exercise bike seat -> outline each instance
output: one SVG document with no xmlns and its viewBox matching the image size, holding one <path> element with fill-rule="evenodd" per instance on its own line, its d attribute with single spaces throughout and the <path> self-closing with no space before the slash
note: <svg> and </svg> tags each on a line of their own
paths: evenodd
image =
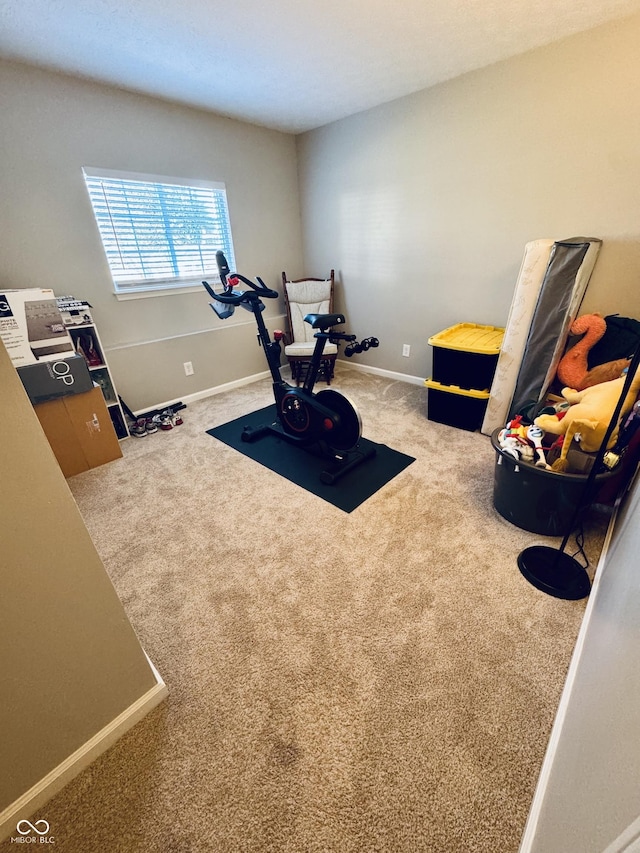
<svg viewBox="0 0 640 853">
<path fill-rule="evenodd" d="M 304 317 L 304 321 L 310 324 L 312 328 L 324 331 L 333 326 L 345 323 L 346 319 L 344 315 L 335 313 L 336 314 L 308 314 Z"/>
</svg>

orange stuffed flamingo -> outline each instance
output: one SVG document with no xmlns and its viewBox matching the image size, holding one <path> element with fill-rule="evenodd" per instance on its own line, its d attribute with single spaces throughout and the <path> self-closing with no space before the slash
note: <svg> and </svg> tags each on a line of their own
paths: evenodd
<svg viewBox="0 0 640 853">
<path fill-rule="evenodd" d="M 557 376 L 562 384 L 579 391 L 600 383 L 618 378 L 630 363 L 630 359 L 620 359 L 596 366 L 589 371 L 587 358 L 589 351 L 603 336 L 606 330 L 606 321 L 599 314 L 590 314 L 579 317 L 574 321 L 569 330 L 572 335 L 585 335 L 563 357 L 558 365 Z"/>
</svg>

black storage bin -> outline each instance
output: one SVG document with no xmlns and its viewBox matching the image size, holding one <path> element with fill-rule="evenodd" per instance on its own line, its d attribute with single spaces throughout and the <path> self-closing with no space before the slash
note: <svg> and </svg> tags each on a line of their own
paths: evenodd
<svg viewBox="0 0 640 853">
<path fill-rule="evenodd" d="M 433 348 L 433 366 L 432 377 L 434 381 L 447 386 L 456 386 L 468 390 L 489 390 L 492 383 L 504 334 L 504 329 L 491 326 L 485 326 L 468 323 L 460 323 L 429 338 L 429 343 Z"/>
<path fill-rule="evenodd" d="M 470 431 L 476 431 L 481 427 L 484 417 L 489 396 L 489 391 L 466 390 L 456 386 L 446 386 L 432 379 L 428 379 L 424 381 L 428 389 L 427 413 L 428 419 L 434 421 L 458 428 Z"/>
<path fill-rule="evenodd" d="M 500 430 L 496 429 L 490 437 L 495 453 L 493 507 L 505 519 L 520 528 L 536 534 L 552 536 L 563 536 L 567 533 L 578 505 L 582 499 L 587 479 L 586 475 L 560 473 L 517 460 L 502 450 L 497 438 Z M 615 475 L 617 471 L 606 471 L 596 476 L 598 487 Z"/>
</svg>

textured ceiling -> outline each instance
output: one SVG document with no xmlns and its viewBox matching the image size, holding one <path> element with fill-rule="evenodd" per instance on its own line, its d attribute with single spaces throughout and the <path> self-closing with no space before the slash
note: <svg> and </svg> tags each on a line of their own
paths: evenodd
<svg viewBox="0 0 640 853">
<path fill-rule="evenodd" d="M 191 105 L 287 132 L 308 130 L 611 20 L 640 12 L 640 0 L 395 0 L 155 0 L 0 0 L 0 55 Z"/>
</svg>

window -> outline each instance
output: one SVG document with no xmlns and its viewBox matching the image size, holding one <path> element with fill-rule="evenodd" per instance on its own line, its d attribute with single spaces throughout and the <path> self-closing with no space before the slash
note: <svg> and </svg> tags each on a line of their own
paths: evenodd
<svg viewBox="0 0 640 853">
<path fill-rule="evenodd" d="M 202 278 L 219 279 L 215 255 L 217 250 L 223 251 L 231 268 L 235 265 L 225 186 L 220 183 L 177 179 L 88 168 L 84 168 L 83 172 L 117 296 L 121 296 L 176 290 L 200 285 Z"/>
</svg>

